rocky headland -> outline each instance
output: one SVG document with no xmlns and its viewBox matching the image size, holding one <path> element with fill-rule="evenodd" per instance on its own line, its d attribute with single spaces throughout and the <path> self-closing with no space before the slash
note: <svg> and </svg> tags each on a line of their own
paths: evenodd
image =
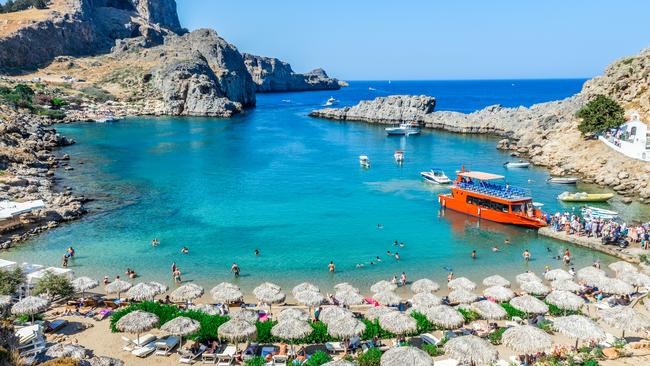
<svg viewBox="0 0 650 366">
<path fill-rule="evenodd" d="M 257 56 L 244 53 L 243 55 L 246 66 L 256 85 L 256 92 L 274 92 L 297 91 L 326 90 L 338 90 L 341 86 L 338 80 L 334 78 L 330 78 L 324 70 L 319 68 L 303 74 L 295 73 L 292 69 L 291 65 L 276 58 Z"/>
<path fill-rule="evenodd" d="M 438 129 L 460 133 L 472 133 L 491 134 L 503 137 L 497 144 L 497 148 L 510 150 L 513 155 L 527 158 L 536 165 L 547 167 L 552 175 L 559 176 L 579 175 L 583 182 L 607 186 L 623 196 L 623 202 L 631 202 L 634 198 L 644 203 L 650 203 L 650 164 L 627 157 L 612 150 L 597 140 L 586 140 L 577 129 L 579 121 L 575 115 L 577 111 L 596 95 L 601 94 L 611 97 L 628 110 L 636 110 L 646 122 L 650 116 L 650 95 L 648 91 L 650 68 L 650 49 L 646 49 L 638 55 L 622 59 L 609 66 L 603 75 L 587 81 L 580 93 L 563 100 L 537 104 L 530 107 L 506 108 L 497 104 L 469 114 L 445 111 L 434 111 L 435 98 L 422 96 L 398 96 L 380 97 L 370 101 L 364 101 L 352 107 L 322 109 L 311 112 L 310 116 L 337 120 L 360 121 L 371 123 L 395 124 L 404 121 L 415 121 L 425 128 Z"/>
</svg>

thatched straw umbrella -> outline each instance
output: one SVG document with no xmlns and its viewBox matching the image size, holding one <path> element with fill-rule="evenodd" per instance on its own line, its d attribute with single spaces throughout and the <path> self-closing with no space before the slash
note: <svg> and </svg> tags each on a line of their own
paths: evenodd
<svg viewBox="0 0 650 366">
<path fill-rule="evenodd" d="M 445 305 L 440 305 L 432 307 L 424 314 L 429 321 L 434 324 L 445 328 L 446 329 L 456 329 L 464 324 L 465 320 L 462 314 L 455 309 L 449 306 Z"/>
<path fill-rule="evenodd" d="M 584 306 L 585 304 L 584 300 L 580 297 L 571 292 L 567 291 L 557 290 L 553 290 L 550 294 L 546 296 L 545 301 L 550 304 L 554 305 L 561 309 L 566 310 L 577 310 Z"/>
<path fill-rule="evenodd" d="M 636 272 L 622 272 L 616 276 L 623 281 L 637 288 L 641 287 L 650 288 L 650 276 L 644 273 Z"/>
<path fill-rule="evenodd" d="M 389 312 L 393 312 L 398 311 L 394 308 L 392 308 L 384 306 L 376 306 L 378 307 L 373 307 L 369 309 L 368 310 L 365 314 L 365 318 L 369 320 L 373 321 L 377 319 L 382 315 Z"/>
<path fill-rule="evenodd" d="M 521 283 L 520 287 L 524 292 L 535 295 L 544 295 L 548 294 L 551 290 L 549 287 L 540 282 L 534 281 L 528 281 L 530 282 L 525 282 Z"/>
<path fill-rule="evenodd" d="M 130 288 L 125 294 L 128 299 L 132 299 L 136 301 L 152 301 L 158 292 L 157 289 L 150 285 L 146 283 L 138 283 Z"/>
<path fill-rule="evenodd" d="M 416 320 L 412 317 L 399 311 L 389 312 L 383 314 L 378 318 L 380 326 L 384 329 L 394 334 L 399 335 L 404 335 L 411 332 L 415 331 L 417 328 L 417 324 Z"/>
<path fill-rule="evenodd" d="M 323 323 L 328 324 L 341 317 L 353 317 L 353 313 L 349 310 L 342 307 L 331 305 L 323 306 L 319 318 Z"/>
<path fill-rule="evenodd" d="M 193 283 L 189 283 L 179 287 L 171 292 L 170 296 L 173 300 L 178 301 L 185 301 L 189 304 L 193 300 L 203 295 L 204 291 L 203 287 Z"/>
<path fill-rule="evenodd" d="M 578 346 L 578 341 L 591 341 L 598 342 L 604 340 L 607 336 L 600 326 L 590 319 L 581 315 L 570 315 L 568 316 L 559 317 L 552 320 L 552 325 L 555 330 L 571 338 L 576 338 L 576 349 Z"/>
<path fill-rule="evenodd" d="M 220 290 L 224 288 L 228 288 L 237 290 L 241 290 L 239 286 L 236 285 L 229 282 L 221 282 L 210 290 L 211 293 L 215 291 L 216 291 Z"/>
<path fill-rule="evenodd" d="M 389 282 L 385 280 L 381 280 L 371 286 L 370 289 L 373 293 L 378 293 L 386 291 L 394 291 L 397 287 L 397 285 L 393 283 Z"/>
<path fill-rule="evenodd" d="M 341 292 L 337 292 L 334 296 L 337 301 L 341 304 L 345 306 L 358 305 L 362 304 L 364 301 L 364 297 L 357 293 L 352 291 L 345 291 Z"/>
<path fill-rule="evenodd" d="M 552 269 L 544 274 L 544 279 L 549 280 L 547 281 L 564 280 L 572 280 L 573 276 L 565 270 L 561 269 Z"/>
<path fill-rule="evenodd" d="M 646 330 L 650 328 L 650 319 L 632 308 L 628 307 L 624 307 L 622 308 L 607 309 L 599 311 L 599 317 L 609 326 L 622 330 L 622 338 L 624 338 L 626 331 L 636 332 Z"/>
<path fill-rule="evenodd" d="M 88 277 L 83 276 L 77 278 L 72 281 L 72 284 L 76 292 L 82 292 L 82 297 L 85 297 L 85 291 L 92 289 L 98 286 L 99 282 L 95 280 Z"/>
<path fill-rule="evenodd" d="M 105 286 L 105 292 L 109 294 L 116 293 L 118 299 L 120 298 L 120 294 L 125 291 L 126 291 L 132 287 L 132 285 L 128 282 L 124 281 L 120 279 L 117 279 Z"/>
<path fill-rule="evenodd" d="M 276 303 L 280 303 L 284 301 L 286 297 L 279 286 L 269 282 L 265 282 L 254 289 L 253 293 L 258 300 L 263 303 L 269 305 L 269 312 L 272 313 L 272 304 Z"/>
<path fill-rule="evenodd" d="M 29 296 L 22 299 L 11 307 L 11 312 L 16 315 L 27 315 L 31 316 L 32 324 L 34 321 L 34 315 L 42 312 L 46 310 L 49 305 L 49 301 L 45 298 L 33 296 Z"/>
<path fill-rule="evenodd" d="M 228 304 L 242 302 L 244 297 L 242 292 L 238 289 L 233 287 L 227 286 L 215 286 L 210 292 L 213 298 L 217 303 Z"/>
<path fill-rule="evenodd" d="M 366 325 L 362 322 L 354 318 L 350 317 L 341 317 L 328 324 L 328 333 L 333 337 L 344 340 L 345 353 L 347 353 L 347 348 L 348 342 L 352 337 L 360 335 L 365 331 Z"/>
<path fill-rule="evenodd" d="M 294 297 L 298 303 L 303 305 L 308 306 L 308 313 L 311 317 L 312 308 L 321 304 L 325 301 L 325 297 L 319 292 L 305 290 L 294 293 Z"/>
<path fill-rule="evenodd" d="M 415 293 L 429 293 L 438 291 L 440 289 L 440 285 L 437 283 L 429 279 L 425 278 L 424 279 L 420 279 L 414 282 L 411 286 L 411 290 Z"/>
<path fill-rule="evenodd" d="M 302 321 L 308 321 L 311 315 L 304 310 L 299 308 L 292 307 L 290 308 L 285 308 L 279 313 L 277 318 L 279 322 L 289 319 L 296 319 Z"/>
<path fill-rule="evenodd" d="M 138 345 L 139 343 L 139 335 L 143 332 L 150 330 L 157 326 L 159 322 L 159 317 L 154 314 L 140 310 L 136 310 L 127 314 L 119 319 L 115 325 L 118 330 L 123 332 L 136 333 L 137 335 Z"/>
<path fill-rule="evenodd" d="M 453 290 L 448 294 L 448 298 L 451 303 L 469 304 L 477 300 L 479 297 L 478 295 L 468 290 L 461 287 Z"/>
<path fill-rule="evenodd" d="M 553 344 L 551 336 L 540 328 L 528 325 L 524 325 L 508 328 L 503 334 L 501 339 L 502 344 L 516 352 L 517 354 L 530 355 L 541 352 L 545 352 L 551 349 Z"/>
<path fill-rule="evenodd" d="M 12 296 L 10 295 L 0 295 L 0 307 L 2 307 L 10 305 L 12 301 Z"/>
<path fill-rule="evenodd" d="M 207 304 L 193 304 L 188 307 L 189 311 L 190 310 L 196 311 L 204 313 L 208 315 L 220 315 L 221 313 L 217 307 L 213 305 Z"/>
<path fill-rule="evenodd" d="M 289 319 L 278 323 L 271 328 L 271 334 L 276 337 L 289 341 L 291 346 L 292 352 L 293 354 L 293 342 L 306 337 L 313 332 L 313 329 L 309 323 L 295 319 Z"/>
<path fill-rule="evenodd" d="M 179 343 L 179 347 L 182 346 L 182 337 L 188 335 L 195 333 L 200 329 L 200 323 L 197 321 L 188 317 L 180 316 L 169 321 L 162 325 L 161 331 L 174 335 L 180 336 Z"/>
<path fill-rule="evenodd" d="M 575 282 L 567 280 L 556 280 L 551 282 L 551 288 L 555 290 L 577 292 L 582 291 L 583 287 Z"/>
<path fill-rule="evenodd" d="M 517 275 L 516 278 L 517 283 L 522 284 L 526 282 L 537 281 L 535 282 L 540 282 L 542 281 L 535 273 L 531 272 L 526 272 Z"/>
<path fill-rule="evenodd" d="M 592 266 L 590 266 L 579 269 L 576 274 L 576 278 L 581 281 L 590 286 L 595 285 L 601 278 L 606 277 L 606 273 L 602 270 L 596 268 Z"/>
<path fill-rule="evenodd" d="M 488 298 L 492 298 L 496 301 L 501 302 L 509 301 L 511 299 L 515 297 L 515 293 L 511 289 L 501 286 L 492 286 L 487 288 L 483 291 L 483 295 Z"/>
<path fill-rule="evenodd" d="M 538 299 L 529 295 L 523 295 L 511 299 L 509 303 L 516 309 L 521 311 L 527 314 L 546 314 L 549 310 L 548 306 L 545 303 Z"/>
<path fill-rule="evenodd" d="M 395 293 L 395 292 L 387 290 L 387 291 L 380 292 L 373 295 L 373 299 L 383 305 L 390 306 L 398 305 L 402 300 L 400 296 Z"/>
<path fill-rule="evenodd" d="M 348 290 L 353 291 L 358 293 L 359 291 L 359 289 L 353 286 L 346 282 L 342 282 L 344 283 L 340 283 L 334 286 L 334 288 L 337 292 L 342 291 L 346 291 Z"/>
<path fill-rule="evenodd" d="M 151 286 L 156 290 L 157 294 L 158 295 L 162 294 L 168 291 L 168 286 L 164 284 L 157 282 L 153 281 L 147 283 Z"/>
<path fill-rule="evenodd" d="M 254 323 L 259 319 L 259 315 L 257 311 L 250 309 L 243 308 L 238 311 L 231 313 L 231 319 L 233 319 L 245 321 L 253 324 Z"/>
<path fill-rule="evenodd" d="M 453 289 L 458 289 L 462 288 L 466 290 L 471 291 L 475 290 L 477 286 L 474 282 L 470 280 L 465 277 L 458 277 L 448 282 L 448 288 Z"/>
<path fill-rule="evenodd" d="M 511 282 L 505 278 L 499 275 L 493 275 L 485 278 L 482 280 L 483 285 L 490 287 L 493 286 L 511 287 Z"/>
<path fill-rule="evenodd" d="M 342 359 L 341 360 L 337 360 L 328 362 L 322 365 L 323 366 L 356 366 L 356 364 L 352 362 Z"/>
<path fill-rule="evenodd" d="M 635 291 L 634 287 L 623 281 L 617 278 L 602 278 L 598 283 L 598 287 L 602 292 L 614 295 L 628 295 L 634 293 Z"/>
<path fill-rule="evenodd" d="M 294 295 L 299 292 L 307 291 L 316 292 L 320 292 L 320 289 L 316 286 L 308 282 L 304 282 L 300 284 L 295 286 L 292 290 L 292 294 Z"/>
<path fill-rule="evenodd" d="M 238 344 L 243 341 L 247 340 L 254 337 L 257 333 L 257 329 L 255 325 L 245 321 L 237 319 L 232 319 L 219 326 L 217 333 L 220 338 L 226 339 L 236 344 L 236 351 L 238 348 Z"/>
<path fill-rule="evenodd" d="M 414 347 L 408 346 L 398 347 L 391 348 L 383 354 L 381 355 L 380 366 L 433 366 L 434 364 L 433 359 L 424 351 Z"/>
<path fill-rule="evenodd" d="M 419 306 L 428 307 L 442 304 L 442 299 L 438 296 L 434 295 L 429 292 L 421 292 L 416 294 L 412 297 L 411 301 L 414 306 Z"/>
<path fill-rule="evenodd" d="M 506 310 L 501 306 L 492 301 L 486 300 L 482 300 L 471 304 L 471 309 L 481 316 L 484 320 L 496 320 L 506 318 L 507 314 Z"/>
<path fill-rule="evenodd" d="M 624 261 L 618 261 L 612 263 L 608 266 L 610 269 L 618 274 L 625 272 L 638 272 L 638 268 L 635 267 L 635 266 L 628 262 Z"/>
<path fill-rule="evenodd" d="M 453 338 L 444 345 L 445 354 L 451 358 L 458 360 L 461 364 L 478 365 L 491 365 L 498 357 L 498 353 L 494 346 L 486 340 L 473 335 L 467 335 Z"/>
</svg>

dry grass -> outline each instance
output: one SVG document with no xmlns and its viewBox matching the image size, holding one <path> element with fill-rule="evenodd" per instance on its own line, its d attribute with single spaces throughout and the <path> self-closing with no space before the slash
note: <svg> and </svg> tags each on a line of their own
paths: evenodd
<svg viewBox="0 0 650 366">
<path fill-rule="evenodd" d="M 0 14 L 0 38 L 11 34 L 24 27 L 37 22 L 45 20 L 52 17 L 52 12 L 57 11 L 61 13 L 66 12 L 66 9 L 71 9 L 69 2 L 66 0 L 53 0 L 47 9 L 32 9 L 16 12 Z"/>
<path fill-rule="evenodd" d="M 66 357 L 67 358 L 60 358 L 51 360 L 41 364 L 43 366 L 77 366 L 79 365 L 79 361 L 75 359 Z"/>
</svg>

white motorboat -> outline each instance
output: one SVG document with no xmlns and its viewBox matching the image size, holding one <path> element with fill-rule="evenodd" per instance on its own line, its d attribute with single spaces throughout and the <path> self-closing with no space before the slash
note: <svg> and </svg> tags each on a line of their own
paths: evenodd
<svg viewBox="0 0 650 366">
<path fill-rule="evenodd" d="M 399 164 L 402 164 L 404 161 L 404 152 L 400 150 L 396 150 L 398 151 L 395 151 L 394 156 L 395 161 Z"/>
<path fill-rule="evenodd" d="M 331 97 L 330 97 L 325 104 L 325 106 L 331 106 L 337 103 L 338 102 L 335 98 Z"/>
<path fill-rule="evenodd" d="M 560 184 L 576 184 L 578 180 L 578 178 L 572 177 L 551 177 L 547 179 L 547 182 L 551 183 Z"/>
<path fill-rule="evenodd" d="M 362 156 L 359 156 L 359 162 L 361 166 L 361 167 L 368 168 L 370 167 L 370 161 L 368 157 L 369 156 L 364 155 L 360 155 Z"/>
<path fill-rule="evenodd" d="M 432 169 L 426 172 L 421 172 L 420 175 L 424 178 L 425 182 L 436 184 L 449 184 L 452 182 L 446 175 L 443 170 L 439 169 Z"/>
<path fill-rule="evenodd" d="M 422 130 L 416 124 L 410 123 L 403 123 L 396 127 L 388 127 L 384 129 L 388 135 L 402 135 L 406 136 L 419 134 Z"/>
<path fill-rule="evenodd" d="M 375 91 L 376 89 L 372 87 L 369 87 L 368 90 L 371 91 Z"/>
<path fill-rule="evenodd" d="M 502 165 L 507 168 L 527 168 L 530 166 L 530 162 L 528 162 L 520 160 L 521 161 L 515 162 L 507 162 Z"/>
<path fill-rule="evenodd" d="M 583 216 L 602 219 L 613 219 L 618 217 L 618 212 L 613 211 L 595 207 L 591 206 L 586 206 L 581 209 Z"/>
</svg>

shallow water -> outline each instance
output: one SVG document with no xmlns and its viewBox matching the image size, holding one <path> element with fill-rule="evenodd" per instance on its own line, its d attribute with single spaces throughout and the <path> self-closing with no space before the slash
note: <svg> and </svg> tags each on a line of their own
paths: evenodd
<svg viewBox="0 0 650 366">
<path fill-rule="evenodd" d="M 469 111 L 499 102 L 507 106 L 525 105 L 565 97 L 579 90 L 583 80 L 548 80 L 544 81 L 354 82 L 342 91 L 259 95 L 257 108 L 230 120 L 199 118 L 133 118 L 110 124 L 79 124 L 57 127 L 60 132 L 79 141 L 61 152 L 69 153 L 74 171 L 60 171 L 61 182 L 96 200 L 89 205 L 91 213 L 77 222 L 66 224 L 0 256 L 13 260 L 58 265 L 67 245 L 74 246 L 78 254 L 70 264 L 76 273 L 97 277 L 121 275 L 127 267 L 135 269 L 145 280 L 171 280 L 169 268 L 174 260 L 183 272 L 183 277 L 209 286 L 231 278 L 230 265 L 236 261 L 243 270 L 239 284 L 246 290 L 267 279 L 288 286 L 307 280 L 325 287 L 347 280 L 366 289 L 373 282 L 406 272 L 410 280 L 426 276 L 443 282 L 448 270 L 477 280 L 497 272 L 511 277 L 528 269 L 540 272 L 545 265 L 560 266 L 558 261 L 550 258 L 562 251 L 566 244 L 537 236 L 529 230 L 482 221 L 439 209 L 436 195 L 446 189 L 422 183 L 418 172 L 438 166 L 450 175 L 463 164 L 474 169 L 506 174 L 509 183 L 533 189 L 535 199 L 551 210 L 561 208 L 554 197 L 569 187 L 545 184 L 548 173 L 542 169 L 505 170 L 501 164 L 510 157 L 495 149 L 496 138 L 429 131 L 413 137 L 386 137 L 382 127 L 359 123 L 345 123 L 309 118 L 306 114 L 332 96 L 349 105 L 374 96 L 401 93 L 435 95 L 439 101 L 438 109 Z M 613 260 L 604 255 L 573 247 L 576 269 L 599 259 L 606 263 Z M 393 151 L 403 148 L 407 160 L 402 167 L 393 163 Z M 369 154 L 373 168 L 366 170 L 359 168 L 358 155 Z M 521 256 L 523 249 L 531 250 L 534 260 L 525 264 Z M 336 262 L 336 274 L 327 273 L 328 261 Z M 399 262 L 385 253 L 389 250 L 401 254 Z M 160 247 L 150 247 L 151 238 L 161 239 Z M 190 254 L 180 254 L 181 245 L 190 247 Z M 404 249 L 392 245 L 394 239 L 405 243 Z M 627 208 L 629 214 L 640 214 L 638 207 Z M 498 244 L 503 250 L 495 254 L 490 247 Z M 477 249 L 478 259 L 472 260 L 469 253 Z M 382 262 L 371 265 L 377 255 Z M 257 247 L 262 256 L 252 255 Z M 507 237 L 513 244 L 502 244 Z"/>
</svg>

